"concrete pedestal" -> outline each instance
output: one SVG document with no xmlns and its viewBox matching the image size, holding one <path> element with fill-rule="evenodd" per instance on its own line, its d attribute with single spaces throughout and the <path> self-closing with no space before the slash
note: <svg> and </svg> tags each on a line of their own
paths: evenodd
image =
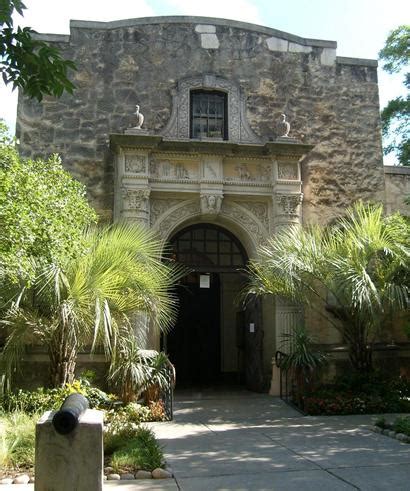
<svg viewBox="0 0 410 491">
<path fill-rule="evenodd" d="M 72 433 L 65 435 L 61 435 L 56 432 L 52 424 L 53 411 L 45 412 L 37 424 L 36 429 L 35 467 L 35 491 L 101 491 L 103 480 L 103 412 L 95 410 L 87 410 L 81 417 L 79 423 Z"/>
</svg>

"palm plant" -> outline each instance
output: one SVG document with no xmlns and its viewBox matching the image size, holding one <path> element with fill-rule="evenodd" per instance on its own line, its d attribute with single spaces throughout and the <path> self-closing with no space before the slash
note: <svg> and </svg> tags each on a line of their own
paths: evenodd
<svg viewBox="0 0 410 491">
<path fill-rule="evenodd" d="M 382 206 L 359 202 L 347 211 L 346 215 L 327 227 L 315 225 L 304 228 L 300 226 L 292 226 L 271 239 L 268 244 L 260 248 L 258 259 L 251 262 L 249 267 L 250 281 L 248 292 L 259 294 L 271 294 L 280 295 L 310 306 L 314 309 L 341 333 L 348 346 L 351 363 L 357 371 L 367 371 L 372 369 L 371 346 L 375 336 L 382 327 L 387 315 L 393 310 L 407 309 L 409 294 L 410 226 L 401 215 L 384 216 Z"/>
<path fill-rule="evenodd" d="M 281 368 L 287 372 L 290 372 L 294 379 L 296 387 L 296 398 L 300 398 L 302 394 L 306 392 L 305 389 L 311 385 L 314 374 L 320 368 L 327 363 L 327 355 L 314 347 L 314 340 L 303 325 L 297 325 L 288 333 L 283 333 L 282 338 L 283 344 L 282 349 L 286 350 L 286 356 L 282 357 Z"/>
<path fill-rule="evenodd" d="M 149 391 L 153 389 L 154 395 L 147 399 L 156 401 L 159 391 L 168 388 L 168 385 L 173 383 L 173 367 L 165 353 L 152 350 L 144 350 L 139 348 L 136 339 L 128 337 L 125 331 L 125 335 L 118 338 L 116 347 L 113 353 L 109 374 L 109 379 L 118 391 L 122 401 L 126 403 L 132 402 L 144 391 Z"/>
<path fill-rule="evenodd" d="M 176 301 L 171 289 L 180 272 L 176 266 L 161 261 L 161 245 L 152 232 L 141 226 L 121 224 L 98 231 L 87 232 L 88 253 L 68 259 L 63 265 L 41 265 L 36 279 L 31 285 L 23 287 L 15 293 L 3 321 L 9 334 L 1 357 L 9 375 L 19 363 L 28 344 L 40 344 L 47 347 L 50 363 L 52 385 L 57 386 L 73 380 L 78 349 L 91 346 L 92 351 L 102 344 L 107 355 L 111 355 L 120 331 L 128 328 L 129 337 L 133 336 L 129 316 L 137 312 L 145 313 L 158 329 L 166 330 L 171 324 L 175 313 Z"/>
</svg>

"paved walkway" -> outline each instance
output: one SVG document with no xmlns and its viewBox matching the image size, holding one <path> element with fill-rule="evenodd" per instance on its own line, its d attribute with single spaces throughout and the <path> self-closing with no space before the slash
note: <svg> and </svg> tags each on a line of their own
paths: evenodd
<svg viewBox="0 0 410 491">
<path fill-rule="evenodd" d="M 151 424 L 164 447 L 167 460 L 174 472 L 175 478 L 162 481 L 128 482 L 124 481 L 108 483 L 103 488 L 108 491 L 171 490 L 197 491 L 230 490 L 240 491 L 251 490 L 299 491 L 378 490 L 410 490 L 410 445 L 372 432 L 368 428 L 375 416 L 304 417 L 277 398 L 243 391 L 243 392 L 181 393 L 177 395 L 173 422 Z M 13 485 L 9 487 L 0 486 L 0 491 L 21 489 L 27 491 L 33 487 Z"/>
<path fill-rule="evenodd" d="M 304 417 L 277 398 L 246 392 L 224 393 L 205 393 L 184 393 L 177 397 L 174 422 L 153 425 L 165 449 L 166 457 L 175 474 L 175 482 L 160 489 L 180 489 L 189 491 L 234 490 L 290 490 L 311 491 L 327 490 L 331 491 L 355 489 L 366 490 L 410 490 L 410 445 L 372 432 L 368 428 L 375 416 Z"/>
</svg>

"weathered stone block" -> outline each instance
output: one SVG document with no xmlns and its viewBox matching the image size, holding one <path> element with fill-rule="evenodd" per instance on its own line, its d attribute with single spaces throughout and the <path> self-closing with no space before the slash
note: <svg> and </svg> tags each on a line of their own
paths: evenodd
<svg viewBox="0 0 410 491">
<path fill-rule="evenodd" d="M 35 491 L 71 491 L 75 490 L 82 491 L 101 491 L 102 487 L 103 465 L 103 412 L 95 410 L 87 410 L 80 418 L 78 425 L 69 435 L 61 435 L 56 432 L 52 423 L 53 412 L 46 412 L 36 425 Z"/>
</svg>

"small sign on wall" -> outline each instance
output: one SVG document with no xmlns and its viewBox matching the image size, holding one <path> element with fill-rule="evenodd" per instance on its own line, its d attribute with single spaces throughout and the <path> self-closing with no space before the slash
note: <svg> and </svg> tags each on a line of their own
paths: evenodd
<svg viewBox="0 0 410 491">
<path fill-rule="evenodd" d="M 249 331 L 250 333 L 254 333 L 255 331 L 255 325 L 254 323 L 250 323 L 249 326 Z"/>
<path fill-rule="evenodd" d="M 200 288 L 210 288 L 210 274 L 200 274 Z"/>
</svg>

